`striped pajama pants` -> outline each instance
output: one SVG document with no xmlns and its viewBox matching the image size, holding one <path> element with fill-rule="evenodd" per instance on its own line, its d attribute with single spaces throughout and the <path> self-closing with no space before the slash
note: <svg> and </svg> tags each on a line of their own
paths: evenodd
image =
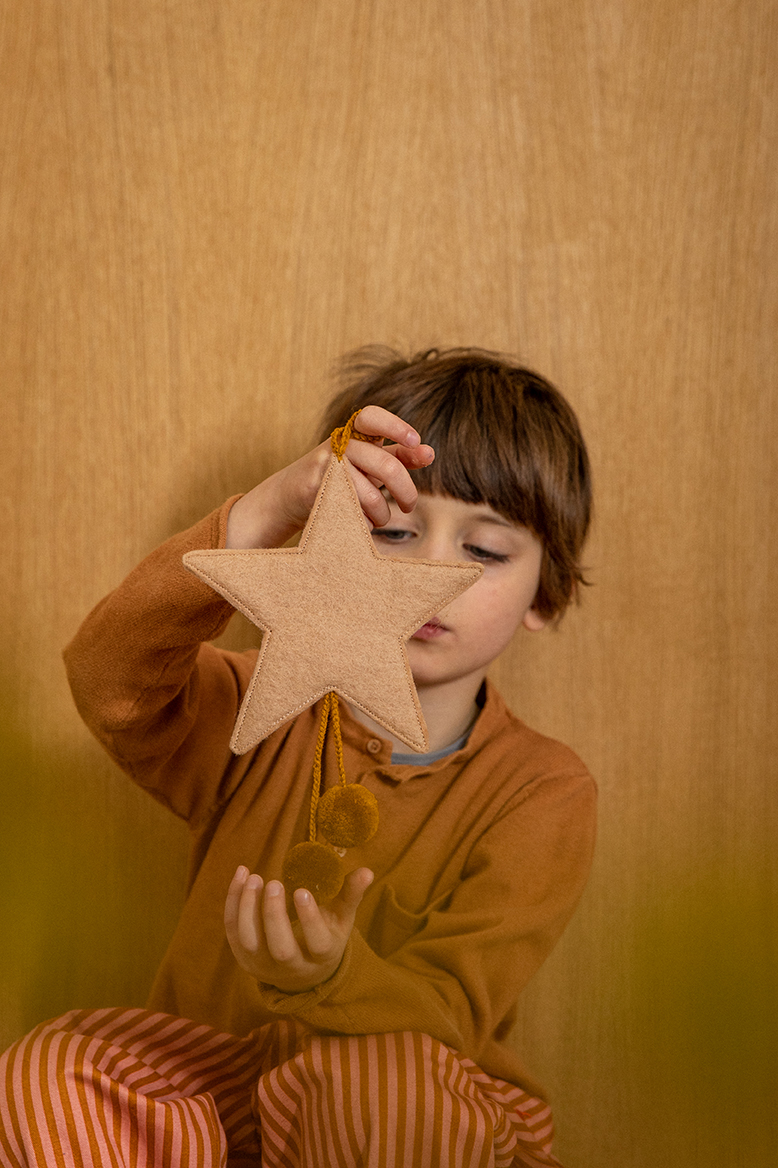
<svg viewBox="0 0 778 1168">
<path fill-rule="evenodd" d="M 271 1023 L 241 1038 L 175 1016 L 138 1009 L 75 1011 L 41 1025 L 10 1048 L 0 1060 L 0 1165 L 4 1168 L 248 1168 L 494 1168 L 559 1165 L 550 1152 L 552 1127 L 549 1107 L 515 1086 L 486 1075 L 471 1061 L 426 1034 L 407 1032 L 348 1037 L 318 1036 L 288 1020 Z"/>
</svg>

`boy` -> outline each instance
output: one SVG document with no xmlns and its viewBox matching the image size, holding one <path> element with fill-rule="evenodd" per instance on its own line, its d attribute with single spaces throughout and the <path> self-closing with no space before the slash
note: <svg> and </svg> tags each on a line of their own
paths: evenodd
<svg viewBox="0 0 778 1168">
<path fill-rule="evenodd" d="M 507 1043 L 519 992 L 553 946 L 580 896 L 591 859 L 594 784 L 571 751 L 528 730 L 508 712 L 485 673 L 519 626 L 536 631 L 563 611 L 582 579 L 578 560 L 589 518 L 588 462 L 575 418 L 565 400 L 544 380 L 490 353 L 459 350 L 402 358 L 373 351 L 352 358 L 348 385 L 328 410 L 323 437 L 359 409 L 358 430 L 392 445 L 352 440 L 346 454 L 358 496 L 382 553 L 483 564 L 481 579 L 414 634 L 406 648 L 431 741 L 429 755 L 412 755 L 358 710 L 342 710 L 346 773 L 377 796 L 380 833 L 348 854 L 353 869 L 338 897 L 321 906 L 302 888 L 294 894 L 293 926 L 279 877 L 285 851 L 304 838 L 319 707 L 305 711 L 244 756 L 230 755 L 228 739 L 257 654 L 226 653 L 207 643 L 222 632 L 232 612 L 227 603 L 181 567 L 182 553 L 199 547 L 278 547 L 304 526 L 329 456 L 327 441 L 153 553 L 89 616 L 65 654 L 74 695 L 86 723 L 130 776 L 192 826 L 193 842 L 189 896 L 146 1011 L 83 1011 L 37 1028 L 34 1065 L 43 1067 L 31 1089 L 56 1100 L 43 1108 L 66 1116 L 25 1137 L 20 1087 L 3 1124 L 16 1135 L 3 1164 L 79 1163 L 75 1143 L 87 1141 L 93 1163 L 108 1164 L 127 1147 L 146 1165 L 224 1163 L 278 1165 L 550 1164 L 550 1114 Z M 10 1078 L 22 1074 L 21 1046 L 9 1053 Z"/>
</svg>

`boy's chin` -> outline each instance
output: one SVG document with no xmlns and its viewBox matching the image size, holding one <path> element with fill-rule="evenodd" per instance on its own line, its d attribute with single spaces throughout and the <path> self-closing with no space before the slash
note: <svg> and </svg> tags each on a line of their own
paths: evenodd
<svg viewBox="0 0 778 1168">
<path fill-rule="evenodd" d="M 415 686 L 419 689 L 445 681 L 445 677 L 442 676 L 442 671 L 431 668 L 428 663 L 415 663 L 411 660 L 411 672 Z"/>
<path fill-rule="evenodd" d="M 417 689 L 422 689 L 437 685 L 443 685 L 455 681 L 461 676 L 461 672 L 446 669 L 443 663 L 431 661 L 411 662 L 411 670 L 414 683 Z"/>
</svg>

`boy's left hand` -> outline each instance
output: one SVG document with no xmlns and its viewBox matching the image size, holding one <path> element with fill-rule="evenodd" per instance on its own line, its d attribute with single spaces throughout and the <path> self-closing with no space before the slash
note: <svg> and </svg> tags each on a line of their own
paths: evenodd
<svg viewBox="0 0 778 1168">
<path fill-rule="evenodd" d="M 367 868 L 358 869 L 347 876 L 340 894 L 325 906 L 318 906 L 310 893 L 300 888 L 293 894 L 298 920 L 293 926 L 287 911 L 284 888 L 280 881 L 270 881 L 265 888 L 261 877 L 239 866 L 228 890 L 224 918 L 228 941 L 239 964 L 259 981 L 274 986 L 285 993 L 299 993 L 310 989 L 332 976 L 340 964 L 354 921 L 357 908 L 365 891 L 373 879 L 373 873 Z"/>
</svg>

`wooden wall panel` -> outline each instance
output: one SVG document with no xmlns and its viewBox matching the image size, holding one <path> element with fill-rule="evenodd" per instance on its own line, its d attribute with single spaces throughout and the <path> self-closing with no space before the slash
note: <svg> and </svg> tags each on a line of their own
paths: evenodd
<svg viewBox="0 0 778 1168">
<path fill-rule="evenodd" d="M 141 1002 L 181 903 L 186 834 L 104 762 L 71 708 L 58 653 L 87 609 L 160 539 L 304 450 L 329 387 L 326 372 L 337 354 L 359 343 L 476 344 L 517 353 L 560 384 L 579 411 L 593 454 L 598 518 L 587 556 L 594 585 L 558 630 L 520 638 L 494 670 L 509 701 L 529 722 L 572 743 L 602 785 L 602 827 L 595 873 L 576 921 L 527 994 L 516 1039 L 557 1103 L 560 1158 L 580 1168 L 771 1165 L 776 1144 L 774 1086 L 778 1055 L 775 1015 L 776 695 L 776 449 L 776 7 L 770 0 L 649 0 L 423 0 L 261 0 L 9 1 L 0 13 L 0 167 L 3 594 L 9 613 L 0 670 L 7 840 L 0 861 L 3 884 L 3 1043 L 45 1016 L 76 1005 Z"/>
</svg>

